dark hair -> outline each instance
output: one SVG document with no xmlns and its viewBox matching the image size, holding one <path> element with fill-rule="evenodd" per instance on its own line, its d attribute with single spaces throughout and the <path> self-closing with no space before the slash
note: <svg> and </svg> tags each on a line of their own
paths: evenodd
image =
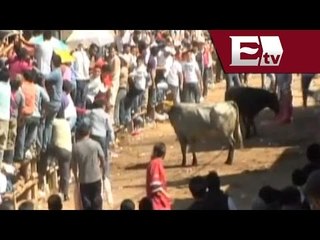
<svg viewBox="0 0 320 240">
<path fill-rule="evenodd" d="M 9 71 L 6 67 L 2 67 L 4 68 L 0 69 L 0 81 L 4 82 L 8 82 L 10 77 L 10 75 Z"/>
<path fill-rule="evenodd" d="M 112 69 L 110 65 L 106 64 L 104 64 L 101 68 L 101 73 L 108 73 L 112 72 Z"/>
<path fill-rule="evenodd" d="M 45 81 L 44 76 L 44 75 L 40 73 L 37 73 L 35 77 L 35 83 L 40 86 L 43 86 L 44 84 L 44 79 Z"/>
<path fill-rule="evenodd" d="M 147 49 L 148 45 L 147 44 L 144 40 L 140 40 L 138 43 L 138 47 L 139 51 L 140 54 Z"/>
<path fill-rule="evenodd" d="M 207 181 L 205 177 L 199 176 L 198 176 L 191 178 L 191 180 L 189 182 L 189 189 L 193 197 L 193 198 L 198 199 L 204 198 L 206 194 L 207 185 Z"/>
<path fill-rule="evenodd" d="M 15 81 L 10 81 L 11 89 L 11 90 L 16 91 L 21 87 L 22 82 L 19 80 L 13 80 Z"/>
<path fill-rule="evenodd" d="M 296 205 L 301 203 L 301 198 L 299 190 L 297 188 L 290 186 L 285 188 L 281 191 L 281 198 L 280 202 L 282 206 L 285 205 Z"/>
<path fill-rule="evenodd" d="M 47 201 L 48 205 L 48 209 L 51 210 L 62 210 L 63 206 L 61 197 L 57 194 L 52 194 L 48 199 Z"/>
<path fill-rule="evenodd" d="M 166 147 L 165 143 L 161 142 L 157 143 L 156 143 L 153 148 L 153 157 L 160 158 L 161 158 L 165 157 L 166 153 Z"/>
<path fill-rule="evenodd" d="M 263 186 L 259 191 L 258 195 L 266 204 L 270 204 L 281 200 L 281 191 L 278 190 L 273 188 L 270 186 Z"/>
<path fill-rule="evenodd" d="M 115 49 L 113 50 L 117 51 L 117 48 L 115 43 L 114 43 L 110 44 L 110 45 L 108 49 L 110 54 L 111 50 Z"/>
<path fill-rule="evenodd" d="M 94 109 L 99 108 L 104 108 L 106 105 L 106 100 L 103 98 L 98 98 L 100 99 L 95 99 L 92 105 Z"/>
<path fill-rule="evenodd" d="M 307 157 L 310 162 L 316 162 L 320 161 L 320 145 L 318 143 L 314 143 L 310 145 L 309 145 L 307 149 L 306 154 Z"/>
<path fill-rule="evenodd" d="M 144 59 L 145 60 L 143 56 L 141 55 L 140 54 L 137 58 L 137 63 L 140 61 L 144 63 Z"/>
<path fill-rule="evenodd" d="M 50 30 L 45 30 L 43 33 L 43 39 L 46 40 L 50 40 L 52 37 L 52 31 Z"/>
<path fill-rule="evenodd" d="M 130 199 L 126 199 L 122 201 L 120 206 L 120 210 L 135 210 L 135 206 L 134 202 Z"/>
<path fill-rule="evenodd" d="M 209 191 L 219 191 L 220 189 L 221 184 L 220 181 L 220 177 L 219 177 L 217 172 L 215 171 L 210 171 L 206 178 L 207 182 L 207 184 Z"/>
<path fill-rule="evenodd" d="M 15 210 L 14 203 L 12 200 L 4 200 L 0 205 L 0 210 Z"/>
<path fill-rule="evenodd" d="M 29 54 L 27 49 L 25 48 L 20 48 L 18 52 L 16 53 L 18 58 L 24 60 L 26 60 L 28 55 Z"/>
<path fill-rule="evenodd" d="M 35 78 L 35 76 L 34 71 L 30 70 L 27 70 L 23 72 L 23 76 L 26 81 L 30 82 L 34 82 Z"/>
<path fill-rule="evenodd" d="M 18 210 L 34 210 L 34 203 L 31 201 L 25 201 L 19 206 Z"/>
<path fill-rule="evenodd" d="M 130 48 L 130 45 L 126 43 L 127 44 L 123 44 L 123 49 L 128 48 Z"/>
<path fill-rule="evenodd" d="M 79 124 L 79 126 L 77 128 L 77 135 L 80 139 L 81 138 L 85 137 L 89 135 L 91 131 L 91 126 L 90 119 L 88 118 L 83 118 Z"/>
<path fill-rule="evenodd" d="M 157 56 L 158 52 L 159 52 L 159 48 L 156 46 L 154 46 L 150 48 L 150 54 L 153 56 Z"/>
<path fill-rule="evenodd" d="M 62 60 L 60 56 L 56 54 L 53 54 L 52 59 L 53 66 L 57 68 L 61 66 L 62 62 Z"/>
<path fill-rule="evenodd" d="M 147 197 L 142 198 L 139 202 L 139 210 L 153 210 L 153 206 L 152 201 Z"/>
<path fill-rule="evenodd" d="M 68 94 L 72 91 L 72 87 L 73 87 L 71 82 L 68 80 L 64 80 L 63 83 L 63 91 L 67 93 Z"/>
<path fill-rule="evenodd" d="M 307 179 L 307 177 L 305 173 L 303 173 L 305 172 L 299 169 L 295 169 L 292 173 L 291 177 L 292 181 L 292 184 L 296 186 L 302 186 L 306 183 Z"/>
<path fill-rule="evenodd" d="M 22 50 L 22 45 L 20 41 L 18 42 L 14 42 L 14 44 L 13 49 L 17 56 L 19 57 L 20 56 L 21 48 Z"/>
</svg>

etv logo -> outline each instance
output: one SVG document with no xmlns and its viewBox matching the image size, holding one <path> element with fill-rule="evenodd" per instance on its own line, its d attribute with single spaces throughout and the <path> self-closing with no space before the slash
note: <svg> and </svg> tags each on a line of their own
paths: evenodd
<svg viewBox="0 0 320 240">
<path fill-rule="evenodd" d="M 279 66 L 283 52 L 282 45 L 279 36 L 230 36 L 231 40 L 231 62 L 230 66 Z"/>
</svg>

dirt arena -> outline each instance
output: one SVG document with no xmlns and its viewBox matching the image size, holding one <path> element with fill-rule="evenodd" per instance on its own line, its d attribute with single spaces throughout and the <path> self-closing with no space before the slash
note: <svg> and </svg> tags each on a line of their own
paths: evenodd
<svg viewBox="0 0 320 240">
<path fill-rule="evenodd" d="M 303 165 L 305 161 L 304 153 L 307 145 L 319 138 L 318 124 L 319 120 L 319 112 L 315 106 L 305 109 L 301 108 L 301 97 L 300 78 L 295 77 L 293 84 L 294 106 L 294 120 L 292 124 L 280 126 L 270 125 L 261 125 L 261 121 L 273 119 L 273 114 L 267 110 L 261 113 L 256 121 L 259 134 L 258 137 L 245 141 L 245 149 L 235 151 L 234 165 L 230 166 L 224 164 L 228 153 L 224 150 L 198 153 L 199 166 L 195 167 L 182 168 L 180 148 L 172 128 L 169 123 L 159 123 L 155 126 L 147 126 L 140 135 L 134 137 L 128 136 L 122 140 L 118 151 L 119 157 L 112 160 L 112 184 L 115 204 L 113 209 L 118 209 L 121 201 L 127 197 L 137 201 L 145 195 L 145 169 L 148 162 L 151 150 L 154 143 L 161 140 L 167 144 L 167 155 L 165 162 L 169 187 L 168 191 L 174 200 L 174 209 L 184 209 L 189 206 L 191 200 L 188 188 L 188 181 L 192 176 L 200 174 L 206 175 L 210 170 L 216 170 L 221 177 L 223 186 L 234 200 L 239 209 L 249 209 L 253 198 L 261 186 L 267 184 L 280 188 L 290 184 L 292 170 Z M 222 101 L 225 89 L 225 80 L 210 90 L 207 101 L 214 102 Z M 260 75 L 250 75 L 249 86 L 261 87 Z M 73 199 L 65 204 L 65 209 L 73 209 Z M 319 88 L 319 84 L 316 80 L 313 88 Z M 188 158 L 190 165 L 192 157 L 189 153 Z M 309 99 L 309 104 L 314 105 L 313 100 Z M 110 209 L 106 203 L 104 209 Z"/>
</svg>

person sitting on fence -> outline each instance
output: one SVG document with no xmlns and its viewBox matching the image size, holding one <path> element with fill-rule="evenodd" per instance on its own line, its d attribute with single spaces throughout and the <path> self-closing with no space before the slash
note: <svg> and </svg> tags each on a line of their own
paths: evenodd
<svg viewBox="0 0 320 240">
<path fill-rule="evenodd" d="M 10 111 L 11 85 L 10 87 L 9 78 L 9 72 L 6 68 L 2 68 L 1 70 L 0 68 L 0 90 L 1 88 L 0 95 L 0 167 L 3 160 L 4 155 L 4 151 L 7 149 L 8 135 L 9 131 Z"/>
<path fill-rule="evenodd" d="M 63 98 L 64 102 L 61 104 L 61 108 L 57 116 L 53 122 L 52 143 L 50 154 L 58 162 L 60 179 L 59 184 L 59 190 L 63 195 L 65 201 L 69 200 L 69 193 L 68 195 L 69 190 L 70 168 L 72 149 L 72 136 L 71 131 L 70 124 L 66 118 L 65 120 L 64 114 L 65 110 L 68 105 L 67 100 L 66 94 Z"/>
<path fill-rule="evenodd" d="M 34 136 L 37 125 L 34 120 L 33 115 L 37 108 L 37 86 L 35 83 L 36 75 L 36 71 L 27 71 L 23 73 L 23 82 L 22 80 L 21 90 L 23 94 L 25 99 L 24 103 L 25 103 L 20 116 L 17 132 L 17 137 L 15 145 L 15 152 L 14 157 L 15 161 L 19 161 L 21 162 L 25 160 L 25 156 L 26 150 L 30 148 L 34 139 Z M 26 146 L 27 143 L 27 148 Z"/>
<path fill-rule="evenodd" d="M 25 101 L 24 96 L 20 88 L 22 83 L 22 79 L 20 78 L 15 81 L 11 81 L 11 93 L 10 114 L 9 134 L 8 139 L 10 143 L 11 144 L 8 144 L 9 149 L 6 150 L 4 154 L 4 162 L 10 164 L 14 163 L 13 162 L 14 154 L 14 150 L 17 133 L 17 123 L 25 103 L 23 102 Z"/>
</svg>

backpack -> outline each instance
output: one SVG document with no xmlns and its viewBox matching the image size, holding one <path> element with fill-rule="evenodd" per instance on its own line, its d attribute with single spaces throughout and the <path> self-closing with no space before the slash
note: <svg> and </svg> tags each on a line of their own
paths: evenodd
<svg viewBox="0 0 320 240">
<path fill-rule="evenodd" d="M 34 83 L 24 82 L 23 83 L 21 87 L 21 88 L 25 98 L 25 105 L 22 110 L 22 114 L 25 116 L 29 116 L 33 114 L 35 110 L 36 104 L 36 97 L 37 89 L 35 84 Z"/>
</svg>

